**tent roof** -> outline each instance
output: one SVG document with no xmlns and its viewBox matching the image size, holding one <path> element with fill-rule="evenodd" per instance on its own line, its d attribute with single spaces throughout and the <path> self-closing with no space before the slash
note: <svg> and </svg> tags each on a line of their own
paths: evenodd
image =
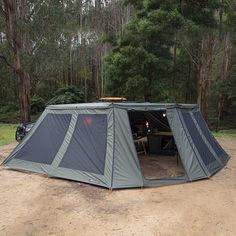
<svg viewBox="0 0 236 236">
<path fill-rule="evenodd" d="M 47 106 L 47 109 L 52 110 L 59 110 L 70 109 L 68 110 L 75 109 L 104 109 L 111 108 L 115 107 L 130 110 L 151 110 L 149 109 L 155 110 L 159 110 L 176 107 L 182 108 L 189 109 L 197 108 L 199 106 L 196 104 L 186 104 L 166 103 L 147 103 L 127 102 L 120 102 L 116 103 L 104 102 L 96 102 L 94 103 L 87 103 L 73 104 L 69 104 L 51 105 Z"/>
</svg>

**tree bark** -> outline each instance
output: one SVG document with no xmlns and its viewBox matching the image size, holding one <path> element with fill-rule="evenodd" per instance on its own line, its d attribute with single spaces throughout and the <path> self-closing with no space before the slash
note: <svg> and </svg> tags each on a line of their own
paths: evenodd
<svg viewBox="0 0 236 236">
<path fill-rule="evenodd" d="M 26 23 L 26 19 L 27 7 L 26 0 L 16 1 L 18 0 L 3 0 L 3 5 L 4 15 L 6 26 L 6 34 L 8 42 L 10 48 L 13 52 L 14 57 L 13 68 L 14 72 L 16 75 L 18 83 L 19 98 L 20 108 L 20 121 L 25 123 L 30 121 L 30 80 L 29 75 L 24 67 L 23 62 L 23 56 L 27 51 L 28 47 L 27 32 L 23 29 L 17 29 L 17 22 Z"/>
<path fill-rule="evenodd" d="M 174 48 L 172 49 L 174 50 L 173 55 L 173 66 L 174 70 L 176 70 L 176 66 L 177 54 L 177 32 L 175 32 Z M 176 77 L 175 74 L 176 74 L 173 70 L 172 73 L 172 98 L 174 102 L 176 101 L 175 84 Z"/>
<path fill-rule="evenodd" d="M 208 119 L 208 115 L 209 99 L 211 84 L 213 77 L 213 67 L 215 48 L 216 43 L 216 39 L 215 35 L 209 35 L 205 37 L 204 37 L 201 42 L 200 55 L 198 66 L 198 96 L 197 100 L 198 104 L 200 107 L 202 112 L 205 119 L 206 120 Z"/>
<path fill-rule="evenodd" d="M 188 64 L 188 75 L 186 85 L 185 101 L 185 103 L 188 103 L 189 98 L 190 84 L 191 76 L 192 68 L 191 59 Z"/>
<path fill-rule="evenodd" d="M 222 69 L 221 73 L 220 78 L 221 81 L 225 81 L 227 78 L 229 69 L 231 50 L 229 36 L 228 32 L 224 37 L 224 52 L 223 56 Z M 217 113 L 218 113 L 217 118 L 217 122 L 216 131 L 218 131 L 220 124 L 220 122 L 222 118 L 224 107 L 225 100 L 225 96 L 223 92 L 220 92 L 218 100 Z"/>
</svg>

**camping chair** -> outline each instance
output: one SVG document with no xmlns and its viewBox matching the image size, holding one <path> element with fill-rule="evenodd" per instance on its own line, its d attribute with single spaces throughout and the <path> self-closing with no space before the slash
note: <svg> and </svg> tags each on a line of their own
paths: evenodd
<svg viewBox="0 0 236 236">
<path fill-rule="evenodd" d="M 146 143 L 146 137 L 140 137 L 142 138 L 134 139 L 134 141 L 137 153 L 138 154 L 144 154 L 145 156 L 147 155 L 146 146 L 145 141 Z"/>
</svg>

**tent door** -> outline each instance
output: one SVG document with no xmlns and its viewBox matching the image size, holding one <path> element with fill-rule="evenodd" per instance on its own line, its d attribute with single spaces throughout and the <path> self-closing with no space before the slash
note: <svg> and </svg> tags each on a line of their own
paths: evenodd
<svg viewBox="0 0 236 236">
<path fill-rule="evenodd" d="M 177 182 L 181 179 L 181 182 L 186 179 L 184 169 L 182 165 L 181 159 L 179 158 L 178 151 L 175 145 L 175 143 L 166 115 L 166 110 L 162 109 L 157 111 L 129 111 L 128 115 L 129 115 L 130 124 L 135 146 L 141 169 L 141 171 L 144 177 L 146 185 L 159 185 Z"/>
</svg>

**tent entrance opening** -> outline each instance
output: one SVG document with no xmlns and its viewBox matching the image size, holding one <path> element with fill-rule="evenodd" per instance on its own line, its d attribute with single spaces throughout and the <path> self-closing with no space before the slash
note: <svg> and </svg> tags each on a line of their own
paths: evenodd
<svg viewBox="0 0 236 236">
<path fill-rule="evenodd" d="M 128 111 L 129 118 L 133 139 L 139 160 L 141 169 L 143 176 L 147 179 L 160 179 L 181 176 L 185 175 L 184 169 L 180 159 L 170 127 L 166 115 L 166 110 L 160 110 L 156 111 Z"/>
</svg>

